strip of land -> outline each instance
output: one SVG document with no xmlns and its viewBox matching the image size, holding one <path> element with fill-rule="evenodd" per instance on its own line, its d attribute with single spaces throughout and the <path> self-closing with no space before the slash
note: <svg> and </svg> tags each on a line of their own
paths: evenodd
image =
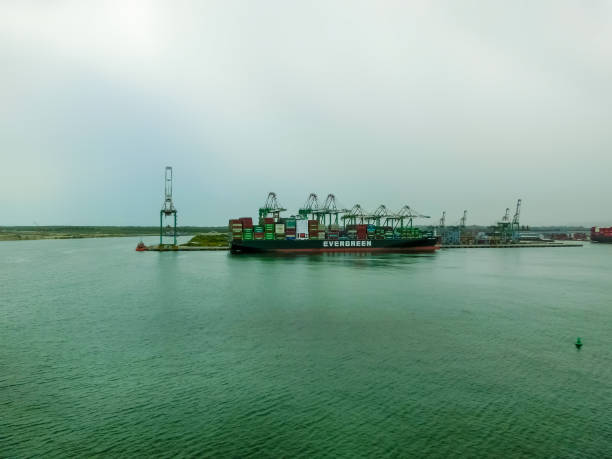
<svg viewBox="0 0 612 459">
<path fill-rule="evenodd" d="M 155 236 L 159 236 L 159 227 L 127 226 L 15 226 L 13 227 L 0 227 L 0 241 L 40 240 L 41 239 L 69 239 L 92 238 L 119 237 L 134 237 Z M 188 236 L 201 233 L 221 232 L 227 231 L 226 227 L 206 227 L 185 226 L 176 228 L 179 236 Z"/>
</svg>

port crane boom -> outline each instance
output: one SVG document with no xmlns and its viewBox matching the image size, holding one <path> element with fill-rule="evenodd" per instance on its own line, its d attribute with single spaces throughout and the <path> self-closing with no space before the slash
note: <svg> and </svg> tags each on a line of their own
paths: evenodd
<svg viewBox="0 0 612 459">
<path fill-rule="evenodd" d="M 430 218 L 430 216 L 425 215 L 413 209 L 409 205 L 404 205 L 397 213 L 394 218 L 394 219 L 399 221 L 400 228 L 404 228 L 404 220 L 408 220 L 408 226 L 413 228 L 413 219 L 418 218 Z"/>
<path fill-rule="evenodd" d="M 383 203 L 371 214 L 366 216 L 367 222 L 372 221 L 378 226 L 380 226 L 380 220 L 385 217 L 385 222 L 394 217 L 394 215 L 388 211 L 387 207 Z"/>
<path fill-rule="evenodd" d="M 354 225 L 357 224 L 357 218 L 362 225 L 367 216 L 362 208 L 360 204 L 356 204 L 341 217 L 346 225 L 346 220 L 348 220 L 350 224 Z"/>
<path fill-rule="evenodd" d="M 440 228 L 444 228 L 445 227 L 446 217 L 446 211 L 444 211 L 443 210 L 442 215 L 439 221 L 439 226 Z"/>
<path fill-rule="evenodd" d="M 464 210 L 463 215 L 460 220 L 460 225 L 458 225 L 462 228 L 465 228 L 466 224 L 467 216 L 467 210 Z"/>
<path fill-rule="evenodd" d="M 338 214 L 346 212 L 346 210 L 338 209 L 337 207 L 335 195 L 330 193 L 326 198 L 322 207 L 318 212 L 319 216 L 319 220 L 324 224 L 332 224 L 332 216 L 334 221 L 333 223 L 338 224 Z M 329 217 L 329 223 L 326 222 Z"/>
<path fill-rule="evenodd" d="M 269 193 L 263 207 L 259 209 L 259 215 L 260 219 L 266 217 L 271 213 L 276 222 L 280 216 L 280 212 L 287 210 L 282 207 L 277 198 L 276 193 L 270 191 Z"/>
<path fill-rule="evenodd" d="M 316 215 L 319 210 L 319 204 L 317 194 L 311 192 L 303 206 L 303 207 L 298 210 L 298 214 L 303 217 L 301 218 L 307 219 L 310 217 L 315 220 Z"/>
<path fill-rule="evenodd" d="M 508 208 L 507 207 L 504 215 L 502 218 L 501 222 L 504 223 L 510 223 L 510 209 Z"/>
<path fill-rule="evenodd" d="M 518 199 L 515 213 L 513 217 L 512 224 L 512 237 L 515 241 L 519 239 L 520 237 L 519 233 L 520 227 L 520 213 L 522 201 L 522 199 Z"/>
</svg>

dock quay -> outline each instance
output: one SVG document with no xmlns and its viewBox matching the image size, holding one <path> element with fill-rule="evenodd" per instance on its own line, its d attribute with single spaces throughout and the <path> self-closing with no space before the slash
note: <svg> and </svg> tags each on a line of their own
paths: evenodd
<svg viewBox="0 0 612 459">
<path fill-rule="evenodd" d="M 539 248 L 548 247 L 546 248 L 555 247 L 581 247 L 584 245 L 581 243 L 574 243 L 552 242 L 547 243 L 525 243 L 503 244 L 445 244 L 441 245 L 441 249 L 454 248 Z"/>
<path fill-rule="evenodd" d="M 189 246 L 149 246 L 141 251 L 161 251 L 159 252 L 168 251 L 226 251 L 230 249 L 230 246 L 213 247 Z"/>
</svg>

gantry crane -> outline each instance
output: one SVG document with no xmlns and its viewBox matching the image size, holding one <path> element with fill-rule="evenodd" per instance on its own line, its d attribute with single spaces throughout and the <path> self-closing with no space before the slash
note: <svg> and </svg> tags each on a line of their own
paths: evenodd
<svg viewBox="0 0 612 459">
<path fill-rule="evenodd" d="M 385 224 L 387 224 L 389 218 L 393 218 L 394 214 L 390 213 L 385 205 L 381 204 L 372 214 L 365 216 L 368 221 L 372 221 L 377 225 L 375 226 L 380 226 L 380 220 L 385 217 Z"/>
<path fill-rule="evenodd" d="M 496 239 L 498 237 L 500 243 L 507 243 L 511 238 L 511 230 L 510 209 L 506 208 L 505 214 L 502 218 L 498 223 L 492 242 L 497 242 Z"/>
<path fill-rule="evenodd" d="M 353 225 L 358 224 L 357 221 L 359 218 L 359 224 L 363 224 L 365 219 L 368 218 L 366 214 L 360 205 L 361 204 L 356 204 L 341 217 L 346 225 L 346 220 L 349 221 L 348 225 Z"/>
<path fill-rule="evenodd" d="M 298 210 L 299 215 L 304 219 L 309 219 L 309 217 L 314 220 L 319 210 L 319 206 L 317 194 L 311 193 L 308 197 L 303 207 Z"/>
<path fill-rule="evenodd" d="M 460 225 L 459 223 L 460 228 L 465 228 L 466 226 L 467 212 L 469 211 L 465 210 L 464 209 L 463 215 L 460 220 Z"/>
<path fill-rule="evenodd" d="M 518 199 L 517 203 L 516 208 L 515 214 L 514 214 L 511 226 L 512 226 L 512 236 L 513 240 L 518 240 L 520 236 L 519 234 L 520 226 L 520 212 L 522 201 L 522 199 Z"/>
<path fill-rule="evenodd" d="M 508 208 L 507 207 L 504 215 L 500 223 L 505 223 L 509 224 L 510 222 L 510 209 Z"/>
<path fill-rule="evenodd" d="M 276 222 L 280 217 L 280 212 L 287 210 L 282 207 L 278 201 L 276 194 L 273 192 L 269 192 L 269 193 L 263 207 L 259 209 L 259 218 L 261 219 L 266 217 L 271 213 Z"/>
<path fill-rule="evenodd" d="M 397 213 L 393 219 L 398 220 L 400 228 L 404 228 L 404 220 L 408 220 L 408 226 L 413 228 L 413 218 L 430 218 L 430 216 L 425 215 L 415 210 L 410 208 L 408 205 L 404 205 Z"/>
<path fill-rule="evenodd" d="M 172 197 L 173 179 L 173 174 L 172 167 L 168 166 L 165 169 L 165 196 L 161 211 L 160 212 L 160 246 L 163 245 L 164 229 L 164 220 L 169 217 L 173 216 L 173 228 L 171 236 L 173 236 L 173 245 L 177 246 L 177 211 L 174 206 Z M 170 236 L 171 226 L 167 224 L 166 231 L 166 236 Z"/>
<path fill-rule="evenodd" d="M 443 211 L 442 214 L 441 218 L 440 218 L 438 226 L 441 228 L 443 228 L 445 227 L 446 217 L 446 211 Z"/>
<path fill-rule="evenodd" d="M 347 210 L 339 209 L 337 207 L 335 195 L 330 193 L 327 197 L 322 207 L 316 212 L 319 217 L 319 221 L 326 225 L 326 224 L 332 224 L 332 218 L 334 219 L 333 223 L 338 224 L 338 217 L 340 213 L 345 213 Z M 329 223 L 327 221 L 329 216 Z"/>
</svg>

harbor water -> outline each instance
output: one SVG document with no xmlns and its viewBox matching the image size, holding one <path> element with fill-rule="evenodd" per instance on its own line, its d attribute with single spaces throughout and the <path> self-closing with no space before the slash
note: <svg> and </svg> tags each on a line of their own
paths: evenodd
<svg viewBox="0 0 612 459">
<path fill-rule="evenodd" d="M 295 457 L 610 457 L 612 449 L 612 245 L 585 244 L 582 248 L 548 248 L 480 250 L 454 249 L 426 255 L 331 254 L 287 257 L 233 256 L 226 252 L 135 252 L 136 238 L 0 242 L 0 457 L 128 456 Z M 581 336 L 582 350 L 573 345 Z"/>
</svg>

